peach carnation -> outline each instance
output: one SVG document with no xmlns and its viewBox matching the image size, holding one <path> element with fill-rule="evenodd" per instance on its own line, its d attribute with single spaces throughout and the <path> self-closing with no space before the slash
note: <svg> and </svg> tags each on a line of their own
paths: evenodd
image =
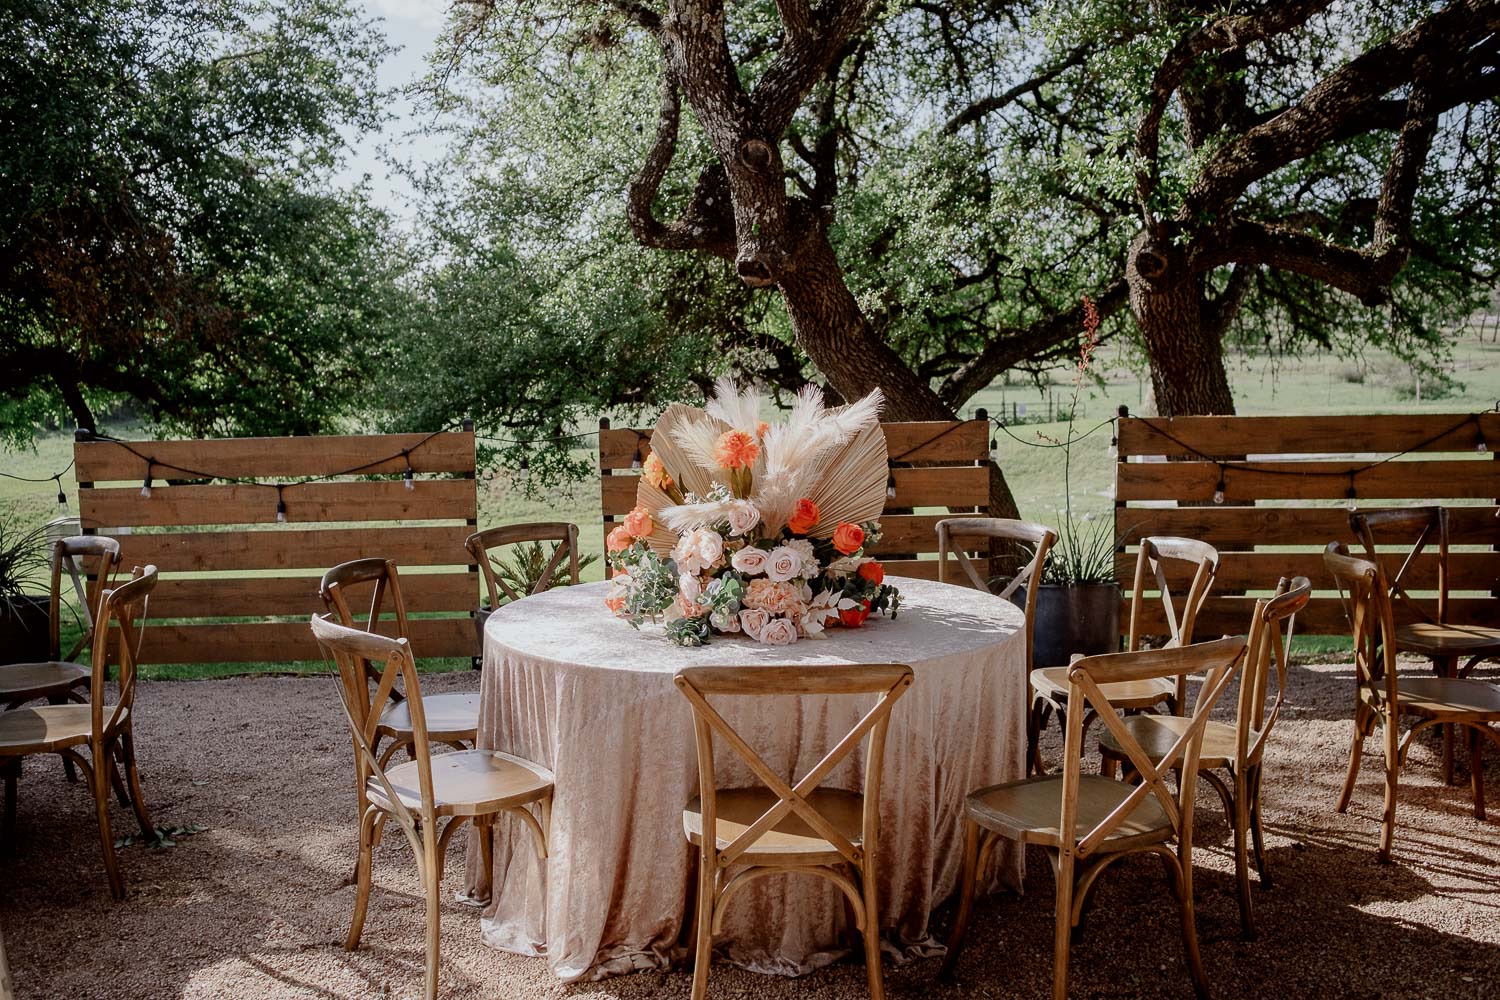
<svg viewBox="0 0 1500 1000">
<path fill-rule="evenodd" d="M 657 455 L 653 452 L 647 456 L 642 469 L 643 476 L 650 485 L 665 492 L 675 485 L 674 481 Z"/>
<path fill-rule="evenodd" d="M 784 614 L 801 603 L 797 586 L 790 583 L 775 581 L 762 577 L 751 580 L 747 587 L 743 601 L 744 607 L 765 611 L 772 615 Z"/>
<path fill-rule="evenodd" d="M 751 467 L 759 455 L 760 447 L 753 436 L 742 430 L 731 430 L 723 433 L 718 439 L 714 448 L 714 458 L 720 467 L 727 469 L 738 469 Z"/>
</svg>

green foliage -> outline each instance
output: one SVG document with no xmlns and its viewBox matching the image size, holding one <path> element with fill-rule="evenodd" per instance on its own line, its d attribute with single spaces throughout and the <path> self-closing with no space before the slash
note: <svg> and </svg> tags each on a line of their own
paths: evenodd
<svg viewBox="0 0 1500 1000">
<path fill-rule="evenodd" d="M 380 96 L 371 83 L 386 42 L 342 0 L 244 0 L 209 5 L 179 0 L 14 0 L 0 27 L 0 319 L 0 436 L 25 443 L 39 421 L 63 411 L 86 423 L 93 407 L 128 395 L 147 405 L 162 427 L 197 433 L 303 433 L 327 427 L 380 358 L 374 339 L 403 261 L 383 216 L 368 207 L 363 192 L 334 191 L 330 179 L 348 132 L 378 126 Z"/>
<path fill-rule="evenodd" d="M 541 541 L 534 541 L 529 544 L 516 545 L 506 554 L 491 558 L 491 563 L 498 577 L 502 579 L 519 594 L 531 594 L 538 584 L 550 561 L 555 557 L 560 545 L 554 544 L 550 551 L 544 550 Z M 551 579 L 547 589 L 571 585 L 571 579 L 566 566 L 560 566 Z M 578 564 L 580 571 L 599 560 L 598 552 L 579 555 Z"/>
<path fill-rule="evenodd" d="M 45 573 L 48 566 L 47 544 L 48 538 L 45 525 L 39 525 L 12 506 L 0 510 L 0 603 L 7 603 L 31 593 L 34 582 Z"/>
</svg>

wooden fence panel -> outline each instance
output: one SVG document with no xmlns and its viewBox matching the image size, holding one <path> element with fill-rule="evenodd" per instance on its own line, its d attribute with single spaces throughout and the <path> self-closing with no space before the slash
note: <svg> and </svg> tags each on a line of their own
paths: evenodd
<svg viewBox="0 0 1500 1000">
<path fill-rule="evenodd" d="M 895 422 L 881 424 L 886 437 L 895 495 L 887 500 L 888 513 L 882 519 L 883 536 L 875 554 L 907 556 L 937 552 L 935 522 L 952 513 L 970 513 L 989 509 L 989 428 L 987 419 L 965 421 Z M 601 420 L 599 436 L 600 486 L 605 535 L 614 523 L 635 506 L 638 470 L 650 452 L 651 429 L 614 429 Z M 908 558 L 886 563 L 888 573 L 936 578 L 936 561 Z M 915 508 L 939 508 L 950 512 L 942 514 L 904 513 Z"/>
<path fill-rule="evenodd" d="M 477 569 L 462 545 L 477 519 L 474 434 L 468 431 L 427 434 L 122 442 L 82 439 L 74 445 L 83 530 L 118 538 L 124 566 L 157 564 L 162 580 L 152 600 L 143 661 L 161 663 L 284 661 L 321 658 L 305 619 L 323 608 L 316 592 L 320 571 L 349 559 L 380 555 L 412 570 L 402 574 L 402 588 L 412 619 L 412 646 L 421 657 L 470 656 L 479 650 L 469 613 L 478 599 Z M 141 488 L 150 479 L 149 497 Z"/>
<path fill-rule="evenodd" d="M 1441 505 L 1450 508 L 1450 620 L 1456 623 L 1493 623 L 1500 615 L 1500 470 L 1489 445 L 1500 445 L 1500 411 L 1477 414 L 1417 414 L 1298 417 L 1192 417 L 1173 419 L 1122 418 L 1117 428 L 1115 527 L 1123 549 L 1116 570 L 1128 605 L 1137 542 L 1149 535 L 1177 535 L 1202 539 L 1220 550 L 1220 570 L 1200 620 L 1200 635 L 1246 631 L 1256 595 L 1267 593 L 1281 576 L 1305 575 L 1313 582 L 1315 595 L 1296 625 L 1301 633 L 1346 634 L 1348 627 L 1338 595 L 1322 564 L 1321 550 L 1334 539 L 1362 552 L 1349 524 L 1349 503 L 1365 508 Z M 1377 540 L 1388 572 L 1398 569 L 1415 538 L 1389 534 Z M 1413 592 L 1420 595 L 1436 592 L 1436 556 L 1419 559 L 1410 570 Z M 1157 606 L 1148 611 L 1147 631 L 1166 629 Z M 1217 490 L 1223 490 L 1223 504 L 1213 502 Z"/>
</svg>

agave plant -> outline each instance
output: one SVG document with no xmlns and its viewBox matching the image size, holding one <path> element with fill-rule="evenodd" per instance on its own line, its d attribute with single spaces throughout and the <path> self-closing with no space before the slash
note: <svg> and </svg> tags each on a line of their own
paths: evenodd
<svg viewBox="0 0 1500 1000">
<path fill-rule="evenodd" d="M 530 594 L 540 581 L 546 568 L 556 553 L 560 543 L 555 543 L 550 550 L 545 550 L 540 540 L 526 544 L 514 545 L 506 555 L 491 557 L 491 563 L 497 575 L 519 594 Z M 572 584 L 568 574 L 560 566 L 548 584 L 547 589 Z M 597 561 L 598 555 L 593 553 L 579 555 L 578 564 L 580 570 Z"/>
<path fill-rule="evenodd" d="M 8 606 L 35 588 L 36 581 L 43 578 L 48 567 L 47 546 L 48 539 L 45 526 L 28 526 L 14 508 L 7 508 L 0 516 L 0 602 Z"/>
<path fill-rule="evenodd" d="M 1074 518 L 1070 516 L 1059 526 L 1057 542 L 1050 549 L 1042 577 L 1042 583 L 1066 586 L 1073 586 L 1114 582 L 1117 542 L 1111 521 L 1107 519 Z"/>
</svg>

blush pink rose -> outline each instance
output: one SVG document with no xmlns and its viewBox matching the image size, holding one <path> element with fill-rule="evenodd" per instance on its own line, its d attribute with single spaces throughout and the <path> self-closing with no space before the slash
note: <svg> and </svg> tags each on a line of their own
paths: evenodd
<svg viewBox="0 0 1500 1000">
<path fill-rule="evenodd" d="M 747 546 L 734 553 L 731 559 L 731 564 L 734 569 L 742 574 L 754 576 L 765 573 L 767 562 L 767 554 L 763 549 Z"/>
<path fill-rule="evenodd" d="M 789 618 L 777 618 L 769 621 L 760 632 L 758 638 L 762 643 L 781 646 L 788 645 L 798 640 L 798 633 L 795 625 Z"/>
<path fill-rule="evenodd" d="M 770 621 L 770 616 L 766 611 L 758 609 L 744 609 L 739 614 L 739 623 L 744 632 L 752 638 L 759 639 L 762 631 Z"/>
<path fill-rule="evenodd" d="M 768 555 L 767 561 L 766 574 L 771 580 L 778 582 L 786 582 L 799 574 L 801 569 L 801 558 L 795 549 L 783 545 L 772 549 Z"/>
</svg>

